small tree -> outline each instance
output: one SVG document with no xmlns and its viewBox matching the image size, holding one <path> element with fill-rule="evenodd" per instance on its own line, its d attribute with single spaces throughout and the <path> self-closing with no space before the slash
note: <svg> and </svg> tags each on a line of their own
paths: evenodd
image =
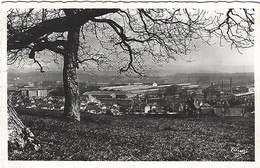
<svg viewBox="0 0 260 168">
<path fill-rule="evenodd" d="M 176 85 L 171 85 L 171 86 L 166 88 L 166 92 L 165 92 L 167 96 L 174 96 L 177 92 L 178 86 Z"/>
<path fill-rule="evenodd" d="M 239 48 L 251 47 L 254 43 L 253 37 L 254 13 L 254 9 L 228 9 L 225 13 L 209 12 L 199 9 L 9 9 L 7 15 L 7 37 L 8 63 L 20 62 L 29 57 L 35 63 L 39 65 L 40 71 L 44 71 L 44 64 L 37 58 L 47 56 L 46 51 L 53 54 L 54 62 L 58 62 L 60 57 L 63 61 L 63 78 L 65 98 L 65 103 L 64 116 L 74 119 L 80 120 L 79 106 L 79 90 L 76 72 L 80 65 L 85 69 L 89 62 L 94 62 L 101 66 L 116 60 L 114 66 L 118 67 L 119 72 L 133 72 L 141 75 L 144 68 L 145 57 L 151 57 L 155 63 L 167 62 L 171 59 L 175 60 L 177 55 L 181 56 L 189 54 L 193 50 L 197 49 L 196 41 L 199 40 L 210 45 L 212 37 L 218 37 L 220 41 L 224 40 L 230 43 L 232 47 Z M 95 38 L 96 47 L 90 39 Z"/>
</svg>

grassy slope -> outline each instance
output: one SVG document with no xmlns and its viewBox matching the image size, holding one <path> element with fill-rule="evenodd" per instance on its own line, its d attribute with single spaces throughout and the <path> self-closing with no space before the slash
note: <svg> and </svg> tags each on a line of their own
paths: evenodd
<svg viewBox="0 0 260 168">
<path fill-rule="evenodd" d="M 28 149 L 22 153 L 17 152 L 12 149 L 9 150 L 9 159 L 12 160 L 115 160 L 171 160 L 175 161 L 180 160 L 209 160 L 213 161 L 232 160 L 245 160 L 250 161 L 254 160 L 254 118 L 205 118 L 201 119 L 191 118 L 166 118 L 135 116 L 101 116 L 86 114 L 82 114 L 82 122 L 70 122 L 59 118 L 60 112 L 56 112 L 40 111 L 36 112 L 24 111 L 18 111 L 22 120 L 31 130 L 41 142 L 42 146 L 42 151 L 35 152 Z"/>
</svg>

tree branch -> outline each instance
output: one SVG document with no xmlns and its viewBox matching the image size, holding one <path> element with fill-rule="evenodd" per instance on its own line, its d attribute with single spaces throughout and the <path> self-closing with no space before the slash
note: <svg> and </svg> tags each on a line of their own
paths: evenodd
<svg viewBox="0 0 260 168">
<path fill-rule="evenodd" d="M 16 49 L 21 49 L 33 42 L 37 41 L 37 39 L 38 39 L 46 34 L 54 32 L 64 32 L 69 30 L 70 29 L 81 26 L 91 19 L 95 17 L 101 16 L 110 13 L 116 12 L 120 9 L 85 9 L 72 16 L 67 16 L 53 19 L 44 21 L 31 28 L 30 29 L 23 32 L 19 31 L 14 32 L 9 24 L 7 27 L 9 32 L 8 35 L 7 49 L 9 50 Z"/>
</svg>

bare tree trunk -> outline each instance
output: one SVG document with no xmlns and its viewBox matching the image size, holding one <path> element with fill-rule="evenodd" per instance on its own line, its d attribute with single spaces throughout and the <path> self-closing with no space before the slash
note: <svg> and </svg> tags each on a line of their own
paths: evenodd
<svg viewBox="0 0 260 168">
<path fill-rule="evenodd" d="M 79 32 L 80 28 L 76 28 L 78 29 L 73 29 L 68 31 L 68 45 L 66 49 L 67 53 L 64 57 L 63 79 L 64 87 L 65 99 L 64 116 L 75 120 L 80 121 L 80 113 L 79 102 L 80 104 L 78 82 L 76 72 L 77 67 L 78 69 L 77 58 L 78 51 L 79 45 Z"/>
<path fill-rule="evenodd" d="M 14 146 L 14 148 L 18 148 L 22 149 L 26 147 L 30 147 L 34 149 L 35 150 L 39 150 L 41 146 L 40 145 L 38 139 L 36 139 L 30 129 L 26 127 L 25 126 L 21 120 L 19 118 L 15 110 L 12 106 L 10 102 L 8 102 L 8 112 L 7 110 L 8 117 L 8 141 L 9 149 L 13 147 L 10 146 Z"/>
</svg>

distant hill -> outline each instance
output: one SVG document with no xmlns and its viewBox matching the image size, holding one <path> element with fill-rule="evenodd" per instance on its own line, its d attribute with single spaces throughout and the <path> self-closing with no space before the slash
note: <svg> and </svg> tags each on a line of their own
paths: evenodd
<svg viewBox="0 0 260 168">
<path fill-rule="evenodd" d="M 107 83 L 111 84 L 120 83 L 150 83 L 157 82 L 158 84 L 169 83 L 181 83 L 188 82 L 194 84 L 200 84 L 221 83 L 222 81 L 225 83 L 229 83 L 231 77 L 234 84 L 241 84 L 254 83 L 254 73 L 203 73 L 181 74 L 181 73 L 173 75 L 165 76 L 151 76 L 153 75 L 143 77 L 139 76 L 131 76 L 131 77 L 123 75 L 111 75 L 113 74 L 103 75 L 86 74 L 79 71 L 78 76 L 80 82 L 95 83 Z M 15 82 L 27 84 L 28 82 L 39 81 L 62 81 L 62 72 L 47 72 L 43 73 L 37 72 L 29 72 L 25 73 L 13 72 L 8 72 L 8 82 L 11 83 Z"/>
<path fill-rule="evenodd" d="M 219 84 L 223 82 L 225 84 L 229 83 L 230 82 L 230 78 L 232 78 L 232 81 L 234 85 L 245 84 L 250 83 L 254 83 L 254 73 L 195 73 L 191 74 L 177 74 L 173 76 L 181 83 L 184 82 L 190 82 L 196 84 L 206 84 L 215 83 Z"/>
</svg>

